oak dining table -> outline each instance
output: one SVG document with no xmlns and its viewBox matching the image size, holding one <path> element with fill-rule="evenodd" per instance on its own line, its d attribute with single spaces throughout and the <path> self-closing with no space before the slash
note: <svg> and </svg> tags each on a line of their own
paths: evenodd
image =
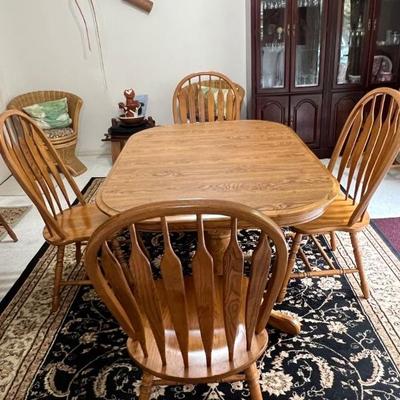
<svg viewBox="0 0 400 400">
<path fill-rule="evenodd" d="M 238 202 L 259 210 L 282 227 L 300 224 L 319 217 L 339 193 L 340 187 L 336 180 L 291 128 L 275 122 L 248 120 L 172 125 L 153 128 L 132 136 L 126 144 L 96 196 L 96 204 L 101 211 L 111 216 L 118 214 L 133 207 L 160 201 L 196 199 L 227 200 Z M 213 256 L 216 273 L 222 273 L 222 258 L 229 239 L 229 232 L 223 229 L 224 223 L 222 216 L 220 220 L 206 221 L 208 249 Z M 271 325 L 283 331 L 294 334 L 300 332 L 300 326 L 296 319 L 274 310 L 270 320 Z M 196 218 L 184 218 L 177 216 L 168 221 L 177 230 L 192 230 Z M 143 230 L 157 229 L 159 222 L 149 221 L 142 226 Z"/>
</svg>

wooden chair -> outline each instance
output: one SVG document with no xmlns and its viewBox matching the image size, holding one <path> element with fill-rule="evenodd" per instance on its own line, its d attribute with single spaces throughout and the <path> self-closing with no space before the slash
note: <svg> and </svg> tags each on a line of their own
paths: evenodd
<svg viewBox="0 0 400 400">
<path fill-rule="evenodd" d="M 187 76 L 179 82 L 173 96 L 173 111 L 174 123 L 184 123 L 209 122 L 240 119 L 240 112 L 245 93 L 244 89 L 239 85 L 234 83 L 227 77 L 221 73 L 213 72 L 199 72 Z"/>
<path fill-rule="evenodd" d="M 68 111 L 72 121 L 71 128 L 57 129 L 52 129 L 44 131 L 73 176 L 79 176 L 87 170 L 86 166 L 76 157 L 75 151 L 78 140 L 80 111 L 83 104 L 82 99 L 76 95 L 68 92 L 58 91 L 36 91 L 20 95 L 11 100 L 7 107 L 9 109 L 16 109 L 22 111 L 24 107 L 38 103 L 67 98 L 68 104 Z"/>
<path fill-rule="evenodd" d="M 132 358 L 144 371 L 140 396 L 140 400 L 149 399 L 152 385 L 233 381 L 246 378 L 249 384 L 252 399 L 262 399 L 255 362 L 264 352 L 268 343 L 268 335 L 265 328 L 281 286 L 285 272 L 287 257 L 286 243 L 280 229 L 274 222 L 257 211 L 239 204 L 225 201 L 193 200 L 155 203 L 131 209 L 112 218 L 95 232 L 88 244 L 86 256 L 86 266 L 87 272 L 97 292 L 128 335 L 127 348 Z M 183 276 L 181 263 L 175 254 L 170 241 L 168 215 L 192 215 L 197 226 L 197 249 L 192 261 L 192 276 Z M 225 227 L 231 231 L 230 242 L 224 257 L 224 275 L 218 276 L 213 266 L 213 260 L 205 245 L 203 217 L 205 213 L 211 221 L 213 215 L 227 215 Z M 164 240 L 164 252 L 160 267 L 162 278 L 153 279 L 151 268 L 139 235 L 141 220 L 159 221 Z M 244 276 L 244 256 L 237 242 L 237 228 L 244 223 L 261 230 L 260 239 L 253 255 L 250 276 Z M 131 249 L 128 262 L 121 257 L 114 239 L 124 229 L 129 229 Z M 275 258 L 271 267 L 271 253 L 270 240 L 275 244 Z M 245 375 L 237 375 L 244 370 Z"/>
<path fill-rule="evenodd" d="M 0 226 L 3 226 L 7 233 L 12 239 L 15 243 L 16 241 L 17 243 L 18 239 L 15 233 L 11 227 L 9 225 L 2 215 L 0 213 Z"/>
<path fill-rule="evenodd" d="M 63 281 L 62 277 L 65 245 L 72 243 L 76 243 L 76 257 L 78 263 L 81 256 L 81 243 L 87 241 L 95 229 L 109 217 L 99 211 L 96 206 L 87 204 L 65 165 L 41 129 L 25 114 L 16 110 L 10 110 L 0 115 L 0 149 L 4 160 L 15 178 L 35 205 L 43 219 L 45 224 L 43 235 L 47 242 L 58 247 L 53 300 L 53 311 L 57 310 L 60 302 L 60 287 L 66 285 L 79 285 L 90 284 L 88 280 L 76 281 Z M 78 204 L 73 207 L 68 194 L 68 187 L 77 198 Z M 61 174 L 65 177 L 63 181 Z"/>
<path fill-rule="evenodd" d="M 342 184 L 343 192 L 328 208 L 322 216 L 313 221 L 294 227 L 295 235 L 289 258 L 288 268 L 284 284 L 279 300 L 283 300 L 290 278 L 298 278 L 359 273 L 362 291 L 365 298 L 369 298 L 369 290 L 366 276 L 363 268 L 361 252 L 356 234 L 368 224 L 370 219 L 367 210 L 368 205 L 377 188 L 392 164 L 400 149 L 400 92 L 389 88 L 380 88 L 371 91 L 360 100 L 349 116 L 342 130 L 341 135 L 332 155 L 328 168 Z M 355 259 L 355 268 L 349 269 L 336 269 L 314 235 L 331 233 L 331 248 L 336 249 L 335 231 L 342 231 L 350 233 Z M 312 271 L 305 256 L 300 247 L 303 235 L 310 235 L 319 248 L 323 256 L 330 266 L 329 270 Z M 298 250 L 309 271 L 304 273 L 291 273 L 293 268 Z"/>
</svg>

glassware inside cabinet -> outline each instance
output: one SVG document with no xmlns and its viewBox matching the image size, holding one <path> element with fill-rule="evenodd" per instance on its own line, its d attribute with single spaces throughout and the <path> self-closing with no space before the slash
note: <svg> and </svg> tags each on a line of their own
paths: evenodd
<svg viewBox="0 0 400 400">
<path fill-rule="evenodd" d="M 260 9 L 261 27 L 260 31 L 261 55 L 261 88 L 283 88 L 285 85 L 285 58 L 286 38 L 285 29 L 287 0 L 262 0 Z"/>
<path fill-rule="evenodd" d="M 381 0 L 381 6 L 379 19 L 373 21 L 373 30 L 377 31 L 376 38 L 376 43 L 372 69 L 372 83 L 391 82 L 396 80 L 400 65 L 400 1 L 396 0 Z"/>
<path fill-rule="evenodd" d="M 321 54 L 321 40 L 323 4 L 325 0 L 297 0 L 297 24 L 292 28 L 295 35 L 296 53 L 295 87 L 311 87 L 319 85 Z"/>
<path fill-rule="evenodd" d="M 363 54 L 366 37 L 366 33 L 368 28 L 368 20 L 369 0 L 343 0 L 342 23 L 340 41 L 340 49 L 339 64 L 337 70 L 337 77 L 336 81 L 338 85 L 351 84 L 361 84 L 362 80 L 362 72 L 365 70 L 362 64 Z"/>
</svg>

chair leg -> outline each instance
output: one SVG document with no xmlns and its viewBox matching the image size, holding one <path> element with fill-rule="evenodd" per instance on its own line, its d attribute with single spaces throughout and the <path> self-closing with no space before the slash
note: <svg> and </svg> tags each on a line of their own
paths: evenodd
<svg viewBox="0 0 400 400">
<path fill-rule="evenodd" d="M 292 247 L 289 256 L 286 274 L 284 279 L 280 293 L 277 300 L 278 303 L 283 301 L 285 297 L 287 289 L 287 288 L 293 268 L 295 264 L 297 254 L 300 247 L 301 242 L 303 235 L 299 233 L 296 233 L 295 238 L 294 236 Z"/>
<path fill-rule="evenodd" d="M 75 252 L 76 264 L 78 264 L 81 260 L 82 257 L 81 242 L 76 242 L 75 245 Z"/>
<path fill-rule="evenodd" d="M 145 372 L 143 373 L 142 382 L 140 387 L 140 391 L 139 400 L 148 400 L 150 399 L 153 383 L 154 376 Z"/>
<path fill-rule="evenodd" d="M 350 236 L 352 245 L 355 259 L 356 266 L 359 272 L 360 279 L 361 283 L 361 287 L 364 298 L 368 299 L 369 297 L 369 288 L 367 278 L 364 269 L 362 261 L 361 250 L 360 252 L 359 244 L 356 231 L 349 234 L 351 235 Z"/>
<path fill-rule="evenodd" d="M 259 383 L 259 373 L 256 366 L 256 363 L 254 363 L 246 370 L 245 371 L 246 379 L 248 383 L 250 390 L 250 398 L 253 400 L 262 400 L 262 394 L 261 389 Z"/>
<path fill-rule="evenodd" d="M 330 232 L 330 237 L 331 247 L 332 251 L 336 251 L 337 248 L 337 244 L 335 231 L 331 231 L 333 232 Z"/>
<path fill-rule="evenodd" d="M 14 242 L 17 242 L 18 240 L 18 239 L 16 235 L 12 229 L 2 216 L 0 214 L 0 225 L 2 225 L 5 229 L 10 237 L 11 237 Z"/>
<path fill-rule="evenodd" d="M 64 258 L 65 246 L 58 246 L 57 251 L 57 260 L 56 264 L 55 273 L 54 290 L 53 297 L 52 312 L 56 312 L 58 310 L 60 303 L 60 293 L 62 276 L 64 263 Z"/>
</svg>

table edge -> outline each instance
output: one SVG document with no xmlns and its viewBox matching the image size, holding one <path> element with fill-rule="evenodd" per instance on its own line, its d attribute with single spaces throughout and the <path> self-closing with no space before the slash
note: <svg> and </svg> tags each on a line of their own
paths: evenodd
<svg viewBox="0 0 400 400">
<path fill-rule="evenodd" d="M 292 128 L 276 122 L 256 120 L 237 120 L 242 122 L 245 121 L 261 123 L 267 123 L 275 125 L 279 125 L 291 132 L 294 137 L 303 147 L 315 159 L 319 166 L 329 174 L 332 182 L 332 186 L 331 190 L 327 195 L 325 199 L 321 199 L 317 204 L 313 203 L 312 209 L 307 211 L 295 209 L 290 213 L 285 213 L 282 215 L 273 215 L 265 214 L 280 226 L 288 226 L 297 225 L 309 222 L 321 216 L 324 212 L 335 199 L 340 192 L 340 185 L 336 179 L 321 162 L 320 160 L 303 141 Z M 97 207 L 104 213 L 110 216 L 118 215 L 121 212 L 106 204 L 102 198 L 103 188 L 112 175 L 113 170 L 117 167 L 122 158 L 119 156 L 104 181 L 101 185 L 96 195 L 95 202 Z M 171 125 L 160 126 L 141 131 L 136 134 L 131 136 L 122 150 L 120 154 L 121 155 L 129 143 L 137 138 L 154 130 L 162 130 L 164 127 L 169 129 L 175 126 L 180 126 L 184 124 L 169 124 Z M 199 123 L 199 125 L 215 124 L 210 121 L 205 123 Z M 217 123 L 223 124 L 223 121 L 218 121 Z M 264 213 L 264 209 L 258 210 Z M 231 123 L 236 121 L 228 121 Z"/>
</svg>

